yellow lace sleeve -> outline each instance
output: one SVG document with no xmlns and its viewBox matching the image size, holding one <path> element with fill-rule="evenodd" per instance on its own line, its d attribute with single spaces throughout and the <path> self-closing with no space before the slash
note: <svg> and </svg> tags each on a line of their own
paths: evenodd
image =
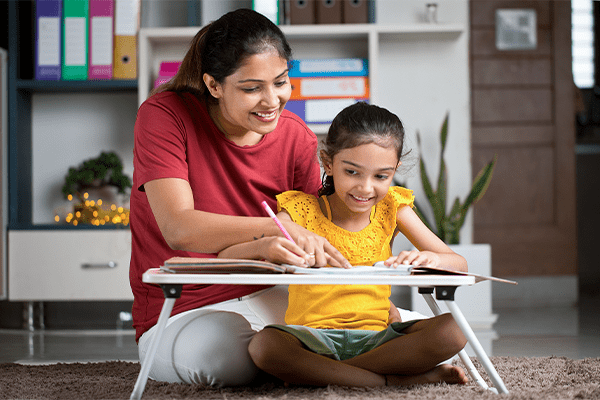
<svg viewBox="0 0 600 400">
<path fill-rule="evenodd" d="M 393 197 L 396 204 L 399 209 L 402 206 L 407 205 L 413 208 L 414 206 L 414 196 L 412 190 L 397 186 L 391 186 L 389 192 L 389 194 Z"/>
<path fill-rule="evenodd" d="M 288 212 L 294 222 L 303 227 L 307 227 L 308 221 L 314 213 L 309 212 L 317 207 L 318 207 L 318 201 L 314 196 L 298 191 L 286 191 L 276 196 L 277 202 L 277 208 L 278 212 L 284 209 Z"/>
</svg>

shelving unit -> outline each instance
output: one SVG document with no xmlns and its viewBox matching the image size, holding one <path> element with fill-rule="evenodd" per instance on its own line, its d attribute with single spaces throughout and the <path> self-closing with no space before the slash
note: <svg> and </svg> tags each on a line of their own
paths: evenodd
<svg viewBox="0 0 600 400">
<path fill-rule="evenodd" d="M 369 74 L 371 97 L 370 101 L 375 104 L 379 103 L 378 74 L 380 54 L 379 45 L 382 41 L 409 39 L 410 40 L 424 40 L 430 37 L 455 39 L 465 31 L 464 24 L 433 24 L 417 23 L 402 25 L 353 24 L 323 25 L 286 25 L 280 27 L 290 43 L 296 58 L 322 58 L 348 57 L 367 58 L 369 62 Z M 159 70 L 160 62 L 181 60 L 189 47 L 190 42 L 201 27 L 182 27 L 180 28 L 153 28 L 141 29 L 139 36 L 139 82 L 138 99 L 139 105 L 146 99 Z M 327 125 L 309 125 L 316 134 L 326 133 Z"/>
<path fill-rule="evenodd" d="M 9 1 L 8 6 L 9 36 L 8 91 L 8 137 L 7 144 L 9 156 L 8 171 L 8 286 L 8 298 L 12 301 L 80 300 L 131 300 L 132 296 L 128 281 L 128 270 L 131 241 L 129 229 L 124 227 L 101 227 L 60 225 L 49 221 L 45 223 L 33 222 L 33 154 L 34 96 L 51 96 L 47 100 L 51 102 L 53 98 L 74 94 L 89 96 L 123 93 L 135 94 L 137 90 L 137 80 L 80 81 L 38 81 L 33 79 L 33 60 L 34 40 L 33 1 Z M 81 268 L 91 264 L 96 268 Z"/>
</svg>

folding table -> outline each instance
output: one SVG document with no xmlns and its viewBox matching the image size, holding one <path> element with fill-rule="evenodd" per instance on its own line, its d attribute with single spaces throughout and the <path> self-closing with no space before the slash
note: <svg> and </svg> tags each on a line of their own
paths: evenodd
<svg viewBox="0 0 600 400">
<path fill-rule="evenodd" d="M 489 387 L 477 370 L 464 349 L 458 354 L 471 377 L 482 387 L 495 393 L 508 393 L 507 389 L 464 316 L 454 301 L 455 290 L 460 286 L 470 286 L 476 283 L 475 277 L 462 275 L 428 275 L 338 274 L 201 274 L 170 273 L 162 271 L 158 268 L 152 268 L 144 273 L 142 279 L 145 283 L 161 285 L 165 296 L 165 300 L 156 327 L 156 332 L 151 341 L 148 353 L 143 363 L 130 399 L 140 399 L 145 388 L 152 363 L 176 299 L 180 297 L 183 284 L 233 284 L 256 285 L 323 284 L 355 284 L 413 286 L 418 288 L 434 314 L 438 316 L 441 312 L 435 299 L 444 301 L 495 387 Z"/>
</svg>

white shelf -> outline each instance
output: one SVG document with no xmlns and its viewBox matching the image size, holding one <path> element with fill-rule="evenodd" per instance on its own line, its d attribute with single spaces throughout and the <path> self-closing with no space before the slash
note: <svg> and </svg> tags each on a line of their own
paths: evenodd
<svg viewBox="0 0 600 400">
<path fill-rule="evenodd" d="M 457 36 L 465 31 L 465 26 L 461 24 L 435 24 L 417 23 L 402 25 L 352 24 L 318 25 L 285 25 L 280 27 L 292 45 L 294 52 L 299 51 L 304 54 L 313 50 L 318 54 L 318 49 L 305 49 L 306 41 L 325 43 L 343 41 L 350 39 L 361 39 L 359 43 L 345 42 L 346 46 L 358 46 L 357 52 L 362 53 L 370 62 L 369 69 L 370 77 L 377 75 L 378 44 L 380 40 L 389 37 L 393 37 L 421 35 L 452 35 Z M 175 28 L 141 28 L 139 35 L 139 68 L 138 101 L 140 105 L 146 98 L 151 89 L 161 61 L 168 61 L 181 60 L 189 47 L 190 41 L 202 27 L 179 27 Z M 371 93 L 376 91 L 371 78 Z M 294 42 L 299 42 L 299 48 L 294 47 Z"/>
</svg>

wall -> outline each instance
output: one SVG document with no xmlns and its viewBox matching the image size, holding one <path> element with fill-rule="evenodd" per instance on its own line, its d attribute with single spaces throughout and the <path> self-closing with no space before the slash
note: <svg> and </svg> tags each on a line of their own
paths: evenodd
<svg viewBox="0 0 600 400">
<path fill-rule="evenodd" d="M 448 198 L 452 200 L 457 197 L 464 199 L 470 189 L 471 166 L 470 137 L 470 106 L 468 61 L 469 23 L 468 1 L 458 0 L 438 2 L 438 22 L 464 24 L 465 30 L 458 38 L 430 37 L 426 42 L 405 37 L 383 41 L 380 45 L 380 72 L 377 84 L 381 91 L 378 104 L 396 113 L 404 123 L 406 131 L 405 149 L 410 151 L 399 171 L 400 176 L 415 193 L 416 198 L 423 204 L 427 204 L 421 185 L 418 163 L 420 155 L 425 159 L 428 173 L 432 180 L 437 180 L 440 147 L 439 138 L 440 129 L 446 113 L 450 114 L 448 139 L 445 158 L 448 174 Z M 413 0 L 398 1 L 392 0 L 379 0 L 376 4 L 375 14 L 377 22 L 382 25 L 391 25 L 401 23 L 420 23 L 425 21 L 425 2 Z M 470 212 L 461 233 L 461 243 L 472 243 L 472 216 Z M 406 240 L 399 238 L 395 241 L 394 250 L 411 247 Z M 416 136 L 417 131 L 422 137 L 422 154 L 418 150 Z M 431 210 L 424 209 L 425 214 L 431 216 Z"/>
<path fill-rule="evenodd" d="M 575 125 L 574 98 L 571 63 L 570 1 L 495 1 L 470 1 L 471 49 L 471 84 L 473 173 L 477 171 L 496 154 L 498 158 L 495 174 L 487 193 L 475 207 L 474 242 L 492 243 L 493 273 L 498 276 L 561 276 L 577 278 L 577 262 L 575 184 Z M 534 50 L 512 51 L 499 51 L 495 45 L 495 13 L 498 8 L 507 9 L 526 8 L 535 10 L 537 17 L 537 46 Z"/>
</svg>

